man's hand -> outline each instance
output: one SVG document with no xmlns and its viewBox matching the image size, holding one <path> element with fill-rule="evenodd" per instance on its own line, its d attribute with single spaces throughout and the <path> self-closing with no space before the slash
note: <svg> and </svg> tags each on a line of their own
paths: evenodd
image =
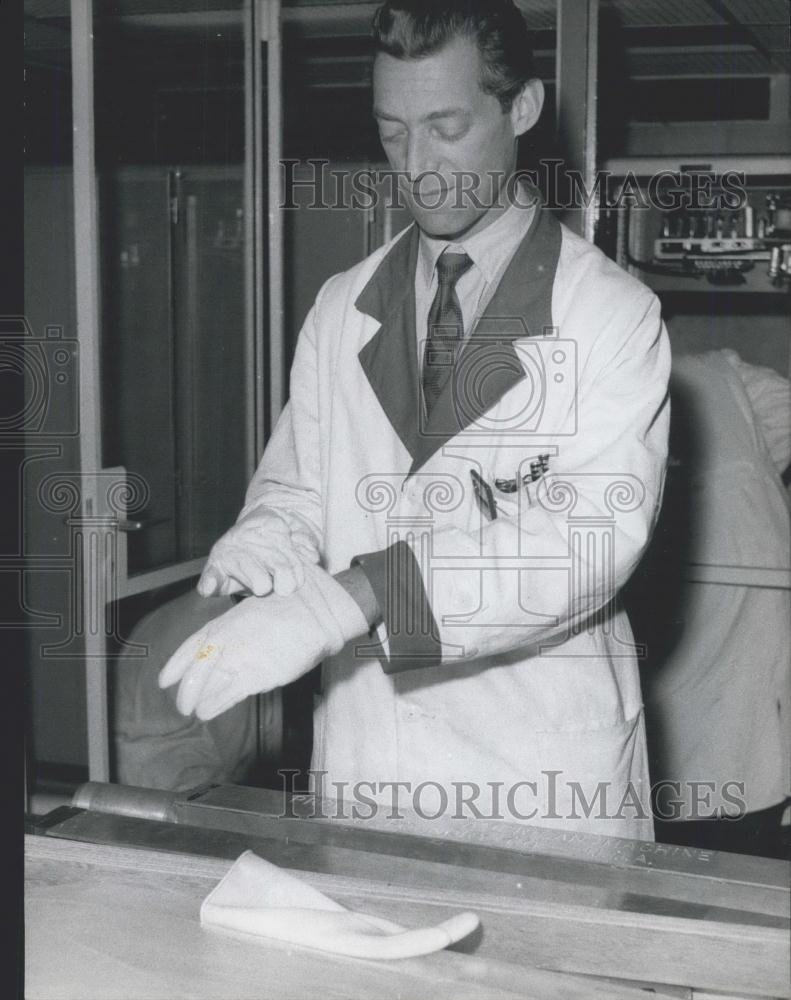
<svg viewBox="0 0 791 1000">
<path fill-rule="evenodd" d="M 203 627 L 180 646 L 160 674 L 159 684 L 162 689 L 178 682 L 177 707 L 184 716 L 194 712 L 200 720 L 208 720 L 225 711 L 248 696 L 287 684 L 306 673 L 323 659 L 340 651 L 348 641 L 366 634 L 369 626 L 358 604 L 335 579 L 319 567 L 306 565 L 304 583 L 290 596 L 251 597 Z"/>
<path fill-rule="evenodd" d="M 213 547 L 197 586 L 198 593 L 205 597 L 231 595 L 245 590 L 260 598 L 273 591 L 280 596 L 287 596 L 301 586 L 305 578 L 304 564 L 315 564 L 320 560 L 315 537 L 307 526 L 291 525 L 286 517 L 271 509 L 261 508 L 240 519 Z"/>
</svg>

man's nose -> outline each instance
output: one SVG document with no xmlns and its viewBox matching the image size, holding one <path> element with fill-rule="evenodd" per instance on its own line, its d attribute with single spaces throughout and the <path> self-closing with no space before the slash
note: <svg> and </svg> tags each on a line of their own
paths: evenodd
<svg viewBox="0 0 791 1000">
<path fill-rule="evenodd" d="M 404 167 L 409 179 L 413 184 L 423 175 L 436 169 L 436 163 L 431 144 L 425 137 L 416 135 L 410 137 L 408 141 Z"/>
</svg>

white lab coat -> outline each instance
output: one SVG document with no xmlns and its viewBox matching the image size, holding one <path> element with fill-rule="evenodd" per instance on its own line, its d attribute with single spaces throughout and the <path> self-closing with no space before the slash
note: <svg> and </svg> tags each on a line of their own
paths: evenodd
<svg viewBox="0 0 791 1000">
<path fill-rule="evenodd" d="M 791 795 L 791 666 L 788 652 L 791 639 L 791 593 L 781 587 L 729 585 L 685 581 L 671 575 L 676 561 L 704 565 L 786 570 L 791 549 L 789 499 L 769 451 L 749 393 L 763 390 L 770 395 L 770 427 L 780 470 L 788 464 L 789 417 L 787 380 L 746 364 L 732 351 L 714 351 L 700 355 L 675 357 L 671 381 L 677 424 L 673 434 L 678 465 L 671 472 L 672 482 L 662 520 L 659 560 L 672 569 L 666 584 L 657 573 L 646 583 L 664 604 L 670 596 L 678 611 L 659 614 L 657 624 L 668 632 L 660 643 L 652 643 L 644 679 L 655 782 L 701 782 L 697 800 L 670 787 L 666 801 L 659 800 L 660 814 L 669 819 L 698 819 L 722 811 L 727 814 L 772 808 Z M 672 588 L 672 595 L 663 596 L 660 590 Z M 651 569 L 652 558 L 640 571 Z"/>
<path fill-rule="evenodd" d="M 288 510 L 315 528 L 328 572 L 338 573 L 359 556 L 386 617 L 377 637 L 351 644 L 323 666 L 323 693 L 315 715 L 313 768 L 327 772 L 324 790 L 334 796 L 329 782 L 386 782 L 411 782 L 400 801 L 414 808 L 416 785 L 429 781 L 417 804 L 425 813 L 454 810 L 461 781 L 478 785 L 478 810 L 547 826 L 641 838 L 652 838 L 642 701 L 630 627 L 616 596 L 646 547 L 661 499 L 667 447 L 669 348 L 656 297 L 596 250 L 540 209 L 456 366 L 454 377 L 425 427 L 421 427 L 413 290 L 418 231 L 412 226 L 363 262 L 324 284 L 301 332 L 291 374 L 290 398 L 249 488 L 244 514 L 263 504 Z M 471 485 L 474 469 L 498 507 L 492 520 Z M 603 792 L 588 817 L 574 781 L 589 802 Z M 378 795 L 366 785 L 365 794 L 389 804 L 393 789 Z M 503 783 L 496 803 L 490 783 Z"/>
</svg>

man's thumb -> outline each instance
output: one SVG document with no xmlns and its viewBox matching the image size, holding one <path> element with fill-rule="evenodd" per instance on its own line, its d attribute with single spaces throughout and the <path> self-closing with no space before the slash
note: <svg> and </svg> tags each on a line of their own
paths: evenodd
<svg viewBox="0 0 791 1000">
<path fill-rule="evenodd" d="M 197 592 L 204 597 L 211 597 L 217 590 L 221 581 L 213 571 L 205 569 L 198 583 L 197 588 Z"/>
</svg>

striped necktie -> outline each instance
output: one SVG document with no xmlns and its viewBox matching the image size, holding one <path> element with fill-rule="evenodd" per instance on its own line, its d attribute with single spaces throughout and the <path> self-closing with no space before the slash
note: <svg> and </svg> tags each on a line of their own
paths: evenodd
<svg viewBox="0 0 791 1000">
<path fill-rule="evenodd" d="M 437 260 L 438 287 L 428 315 L 428 334 L 425 346 L 422 378 L 423 390 L 427 416 L 431 413 L 449 377 L 456 358 L 456 352 L 464 337 L 463 317 L 455 286 L 460 277 L 471 267 L 473 262 L 466 254 L 444 251 Z"/>
</svg>

